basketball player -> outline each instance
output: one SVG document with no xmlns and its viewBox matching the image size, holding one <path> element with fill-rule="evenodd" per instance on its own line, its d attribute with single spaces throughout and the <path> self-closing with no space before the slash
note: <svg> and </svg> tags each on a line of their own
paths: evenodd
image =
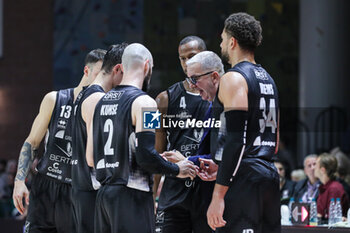
<svg viewBox="0 0 350 233">
<path fill-rule="evenodd" d="M 198 178 L 193 181 L 189 179 L 182 179 L 166 176 L 162 188 L 158 203 L 156 224 L 157 232 L 169 233 L 174 232 L 190 232 L 199 233 L 212 232 L 206 221 L 206 211 L 210 203 L 214 183 L 205 183 Z M 172 117 L 171 120 L 176 121 L 189 118 L 194 119 L 204 119 L 209 117 L 210 110 L 209 108 L 210 104 L 207 100 L 202 100 L 198 91 L 190 87 L 188 80 L 186 80 L 176 83 L 163 92 L 158 95 L 156 101 L 162 113 L 168 116 L 182 116 L 180 117 Z M 156 131 L 156 150 L 161 153 L 167 150 L 175 150 L 184 155 L 183 159 L 187 157 L 189 160 L 199 165 L 197 157 L 196 157 L 203 135 L 208 133 L 209 129 L 199 128 L 169 128 Z M 206 50 L 205 42 L 197 36 L 189 36 L 180 41 L 178 52 L 181 65 L 186 76 L 187 76 L 187 70 L 186 61 L 199 52 Z M 176 158 L 175 154 L 179 155 L 179 153 L 173 153 L 174 156 L 168 157 L 168 161 L 178 162 L 182 157 Z M 154 193 L 156 195 L 160 176 L 156 174 Z M 164 156 L 171 155 L 167 151 Z"/>
<path fill-rule="evenodd" d="M 123 79 L 121 83 L 105 95 L 96 105 L 93 122 L 93 153 L 97 179 L 102 185 L 98 192 L 96 203 L 96 221 L 95 232 L 130 233 L 154 233 L 154 210 L 152 194 L 152 178 L 151 174 L 155 173 L 181 177 L 192 177 L 196 175 L 195 166 L 189 161 L 182 161 L 176 164 L 164 160 L 154 149 L 155 134 L 153 129 L 148 129 L 146 124 L 142 124 L 144 120 L 148 119 L 152 125 L 158 122 L 160 114 L 156 109 L 156 102 L 145 93 L 150 82 L 153 64 L 153 59 L 149 50 L 140 44 L 135 43 L 128 46 L 124 51 L 122 58 Z M 143 118 L 147 113 L 149 118 Z"/>
<path fill-rule="evenodd" d="M 58 91 L 53 91 L 47 94 L 42 101 L 39 113 L 33 123 L 31 131 L 24 143 L 21 150 L 18 166 L 13 195 L 13 200 L 16 207 L 22 215 L 27 207 L 23 203 L 23 197 L 27 206 L 29 205 L 27 220 L 25 226 L 25 232 L 73 232 L 72 214 L 71 207 L 71 178 L 72 150 L 70 126 L 70 122 L 73 111 L 73 101 L 75 96 L 81 91 L 83 86 L 89 85 L 101 68 L 103 56 L 105 55 L 105 50 L 98 49 L 90 51 L 85 59 L 84 74 L 80 83 L 77 87 Z M 38 172 L 33 179 L 31 189 L 30 196 L 27 188 L 25 184 L 25 180 L 35 153 L 43 138 L 46 132 L 45 147 L 45 151 L 36 168 Z"/>
<path fill-rule="evenodd" d="M 121 58 L 124 48 L 128 45 L 124 44 L 110 46 L 104 58 L 101 70 L 94 81 L 79 94 L 75 102 L 74 109 L 75 107 L 72 131 L 73 147 L 73 160 L 77 162 L 72 166 L 72 199 L 74 214 L 75 225 L 78 233 L 88 233 L 94 231 L 94 216 L 95 202 L 97 191 L 99 184 L 96 180 L 94 173 L 92 164 L 86 159 L 87 132 L 89 132 L 93 115 L 93 111 L 97 102 L 104 94 L 115 86 L 119 84 L 122 78 L 121 67 Z"/>
<path fill-rule="evenodd" d="M 187 62 L 189 76 L 192 83 L 200 92 L 203 99 L 214 100 L 213 109 L 215 118 L 222 120 L 221 129 L 211 129 L 211 155 L 219 164 L 216 181 L 211 203 L 207 212 L 208 225 L 217 232 L 241 233 L 246 232 L 255 233 L 262 232 L 267 233 L 280 232 L 279 176 L 271 160 L 278 146 L 278 100 L 277 89 L 273 80 L 261 65 L 256 64 L 254 57 L 254 49 L 261 44 L 262 36 L 262 30 L 259 22 L 253 17 L 245 13 L 237 13 L 231 15 L 226 19 L 221 42 L 222 56 L 232 67 L 226 74 L 221 77 L 214 72 L 209 75 L 198 77 L 203 73 L 209 72 L 209 69 L 201 69 L 214 56 L 206 52 L 199 53 Z"/>
</svg>

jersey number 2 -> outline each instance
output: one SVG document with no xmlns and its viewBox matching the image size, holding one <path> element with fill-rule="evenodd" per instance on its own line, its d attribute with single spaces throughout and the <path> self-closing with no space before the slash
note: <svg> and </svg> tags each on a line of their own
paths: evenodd
<svg viewBox="0 0 350 233">
<path fill-rule="evenodd" d="M 113 121 L 111 119 L 107 119 L 105 122 L 104 127 L 104 132 L 107 133 L 108 133 L 108 137 L 106 143 L 104 147 L 104 154 L 107 155 L 113 155 L 114 153 L 114 148 L 111 147 L 112 142 L 113 130 Z"/>
</svg>

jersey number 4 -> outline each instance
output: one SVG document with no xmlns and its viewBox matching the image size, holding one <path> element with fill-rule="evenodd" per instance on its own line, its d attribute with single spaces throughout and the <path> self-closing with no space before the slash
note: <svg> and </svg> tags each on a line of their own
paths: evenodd
<svg viewBox="0 0 350 233">
<path fill-rule="evenodd" d="M 180 100 L 180 106 L 179 104 L 180 108 L 186 109 L 186 105 L 185 98 L 183 95 Z"/>
</svg>

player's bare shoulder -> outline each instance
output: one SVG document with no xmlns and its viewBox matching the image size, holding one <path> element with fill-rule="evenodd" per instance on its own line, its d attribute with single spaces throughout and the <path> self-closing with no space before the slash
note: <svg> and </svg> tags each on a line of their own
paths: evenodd
<svg viewBox="0 0 350 233">
<path fill-rule="evenodd" d="M 236 108 L 242 109 L 246 109 L 248 104 L 247 102 L 248 90 L 248 85 L 243 75 L 237 72 L 228 72 L 222 76 L 220 80 L 218 98 L 219 96 L 219 99 L 223 104 L 225 108 L 226 108 L 232 109 L 230 108 L 238 109 Z"/>
<path fill-rule="evenodd" d="M 133 101 L 132 107 L 133 111 L 137 109 L 146 108 L 156 108 L 157 106 L 156 102 L 153 98 L 148 95 L 142 95 L 138 97 Z"/>
<path fill-rule="evenodd" d="M 57 96 L 57 91 L 52 91 L 48 93 L 47 93 L 44 97 L 42 101 L 42 103 L 49 105 L 53 105 L 55 104 Z M 51 106 L 53 107 L 55 106 Z"/>
<path fill-rule="evenodd" d="M 168 107 L 169 97 L 167 91 L 164 91 L 160 93 L 156 98 L 156 102 L 158 107 L 161 108 L 166 108 Z"/>
<path fill-rule="evenodd" d="M 40 113 L 44 113 L 49 116 L 51 116 L 52 113 L 55 106 L 57 95 L 57 91 L 52 91 L 48 93 L 47 93 L 44 97 L 41 103 L 40 108 Z"/>
<path fill-rule="evenodd" d="M 243 75 L 238 72 L 232 71 L 234 72 L 228 72 L 223 75 L 220 80 L 220 89 L 223 88 L 229 88 L 227 89 L 234 87 L 234 88 L 241 87 L 248 87 L 247 84 L 247 83 Z"/>
</svg>

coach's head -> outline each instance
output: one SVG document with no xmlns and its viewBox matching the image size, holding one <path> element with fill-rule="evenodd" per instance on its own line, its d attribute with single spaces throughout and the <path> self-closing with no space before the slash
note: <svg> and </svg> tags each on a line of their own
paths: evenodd
<svg viewBox="0 0 350 233">
<path fill-rule="evenodd" d="M 194 88 L 198 90 L 203 100 L 213 101 L 219 86 L 220 78 L 224 73 L 224 68 L 221 60 L 218 55 L 211 51 L 204 51 L 197 54 L 190 59 L 186 62 L 187 68 L 187 74 L 189 79 L 191 83 L 191 88 Z"/>
</svg>

